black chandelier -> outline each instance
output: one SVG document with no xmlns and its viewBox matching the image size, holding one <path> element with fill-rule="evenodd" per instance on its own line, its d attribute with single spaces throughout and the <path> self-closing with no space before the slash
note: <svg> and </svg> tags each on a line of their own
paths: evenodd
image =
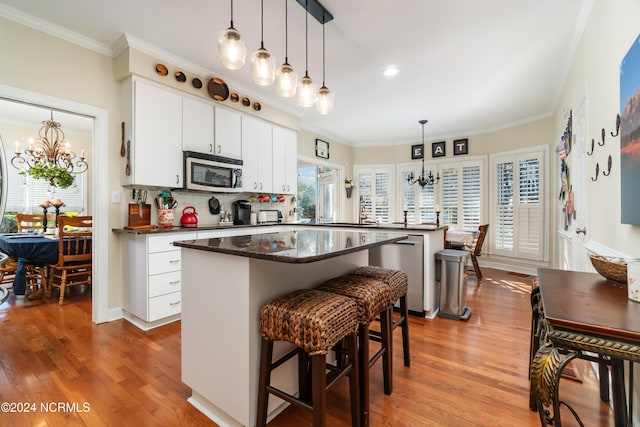
<svg viewBox="0 0 640 427">
<path fill-rule="evenodd" d="M 422 187 L 428 185 L 432 185 L 438 182 L 440 178 L 439 173 L 434 177 L 431 171 L 429 171 L 428 175 L 425 175 L 424 160 L 424 152 L 423 150 L 422 163 L 422 171 L 420 177 L 414 178 L 413 172 L 407 177 L 407 181 L 411 184 L 415 184 L 417 183 Z M 424 126 L 427 122 L 427 120 L 423 119 L 418 121 L 422 126 L 422 144 L 424 148 Z"/>
</svg>

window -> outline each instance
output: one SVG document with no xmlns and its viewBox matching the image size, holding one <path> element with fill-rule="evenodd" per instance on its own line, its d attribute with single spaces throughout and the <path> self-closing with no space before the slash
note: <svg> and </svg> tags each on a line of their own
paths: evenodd
<svg viewBox="0 0 640 427">
<path fill-rule="evenodd" d="M 341 171 L 337 168 L 322 165 L 300 164 L 298 167 L 298 182 L 297 209 L 298 219 L 302 222 L 334 222 L 338 221 L 340 205 L 339 204 L 339 192 L 342 187 L 339 183 Z"/>
<path fill-rule="evenodd" d="M 545 222 L 543 189 L 544 151 L 535 151 L 522 153 L 502 154 L 494 157 L 492 161 L 494 191 L 493 213 L 494 225 L 490 230 L 492 234 L 493 253 L 506 256 L 536 260 L 544 260 L 544 226 Z"/>
<path fill-rule="evenodd" d="M 358 167 L 354 168 L 356 177 L 357 189 L 356 196 L 362 201 L 357 203 L 358 213 L 355 218 L 374 220 L 381 223 L 388 223 L 392 221 L 391 215 L 393 207 L 393 200 L 391 192 L 393 185 L 393 167 L 384 166 L 382 167 Z"/>
</svg>

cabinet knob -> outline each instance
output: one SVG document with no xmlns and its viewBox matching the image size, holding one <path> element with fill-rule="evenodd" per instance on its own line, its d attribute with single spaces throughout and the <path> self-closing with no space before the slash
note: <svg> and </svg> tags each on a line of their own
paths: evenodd
<svg viewBox="0 0 640 427">
<path fill-rule="evenodd" d="M 180 182 L 180 178 L 179 174 L 176 174 L 176 184 L 179 184 Z"/>
<path fill-rule="evenodd" d="M 213 152 L 213 144 L 209 144 L 209 152 Z"/>
<path fill-rule="evenodd" d="M 258 186 L 257 182 L 254 182 L 254 189 L 257 189 L 258 187 Z"/>
<path fill-rule="evenodd" d="M 220 154 L 221 152 L 221 147 L 219 144 L 217 147 L 217 153 Z"/>
<path fill-rule="evenodd" d="M 182 301 L 177 301 L 175 302 L 169 303 L 169 305 L 173 307 L 174 306 L 176 306 L 180 304 L 181 302 Z"/>
<path fill-rule="evenodd" d="M 290 187 L 288 184 L 286 187 L 286 191 L 289 192 L 290 191 Z"/>
<path fill-rule="evenodd" d="M 262 190 L 263 186 L 262 181 L 259 186 L 259 189 Z"/>
</svg>

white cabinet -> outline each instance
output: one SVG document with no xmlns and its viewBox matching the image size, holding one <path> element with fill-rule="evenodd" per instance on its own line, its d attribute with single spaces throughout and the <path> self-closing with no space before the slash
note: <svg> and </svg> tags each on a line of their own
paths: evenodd
<svg viewBox="0 0 640 427">
<path fill-rule="evenodd" d="M 274 192 L 272 182 L 273 163 L 272 140 L 272 126 L 268 123 L 249 116 L 244 116 L 242 122 L 242 148 L 243 170 L 243 190 L 247 192 Z"/>
<path fill-rule="evenodd" d="M 182 95 L 149 82 L 134 78 L 129 78 L 122 86 L 125 117 L 125 129 L 128 135 L 126 139 L 130 139 L 130 174 L 127 178 L 128 184 L 165 187 L 173 188 L 182 186 L 183 177 L 182 168 Z"/>
<path fill-rule="evenodd" d="M 273 125 L 273 191 L 278 193 L 293 194 L 297 194 L 297 133 L 293 130 Z"/>
<path fill-rule="evenodd" d="M 215 136 L 215 153 L 213 154 L 235 159 L 240 159 L 242 154 L 242 117 L 240 113 L 219 107 L 215 107 L 215 124 L 214 128 Z"/>
<path fill-rule="evenodd" d="M 195 239 L 197 235 L 196 231 L 185 233 L 166 233 L 155 235 L 126 234 L 122 236 L 123 274 L 123 307 L 125 319 L 142 329 L 147 330 L 179 319 L 181 311 L 181 248 L 172 245 L 172 241 Z"/>
<path fill-rule="evenodd" d="M 214 108 L 213 104 L 195 99 L 184 95 L 182 102 L 182 148 L 186 151 L 194 151 L 203 153 L 214 154 Z"/>
</svg>

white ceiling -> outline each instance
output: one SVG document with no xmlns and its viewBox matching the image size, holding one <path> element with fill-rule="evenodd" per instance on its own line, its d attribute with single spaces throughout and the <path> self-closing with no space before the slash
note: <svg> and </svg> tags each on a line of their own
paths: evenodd
<svg viewBox="0 0 640 427">
<path fill-rule="evenodd" d="M 331 114 L 322 117 L 315 110 L 298 108 L 294 100 L 277 97 L 274 87 L 260 87 L 252 83 L 248 61 L 241 71 L 228 71 L 219 66 L 216 41 L 218 33 L 229 26 L 230 4 L 228 0 L 55 0 L 0 0 L 0 15 L 40 28 L 48 27 L 41 20 L 66 29 L 64 37 L 78 40 L 101 51 L 114 53 L 119 39 L 125 34 L 163 51 L 226 81 L 231 88 L 266 103 L 301 116 L 302 127 L 338 141 L 353 145 L 383 145 L 415 142 L 421 139 L 420 119 L 429 119 L 424 131 L 426 140 L 454 138 L 491 131 L 548 116 L 553 113 L 587 15 L 593 0 L 393 0 L 320 0 L 335 19 L 326 24 L 326 84 L 335 94 L 335 108 Z M 266 0 L 265 5 L 264 45 L 276 56 L 278 65 L 284 61 L 284 0 Z M 235 0 L 234 5 L 234 25 L 246 39 L 249 54 L 260 45 L 260 2 L 256 0 Z M 305 10 L 294 0 L 289 0 L 289 61 L 302 76 L 305 68 Z M 322 80 L 322 27 L 316 20 L 309 17 L 309 75 L 319 84 Z M 383 68 L 395 64 L 401 72 L 394 78 L 382 77 Z"/>
</svg>

